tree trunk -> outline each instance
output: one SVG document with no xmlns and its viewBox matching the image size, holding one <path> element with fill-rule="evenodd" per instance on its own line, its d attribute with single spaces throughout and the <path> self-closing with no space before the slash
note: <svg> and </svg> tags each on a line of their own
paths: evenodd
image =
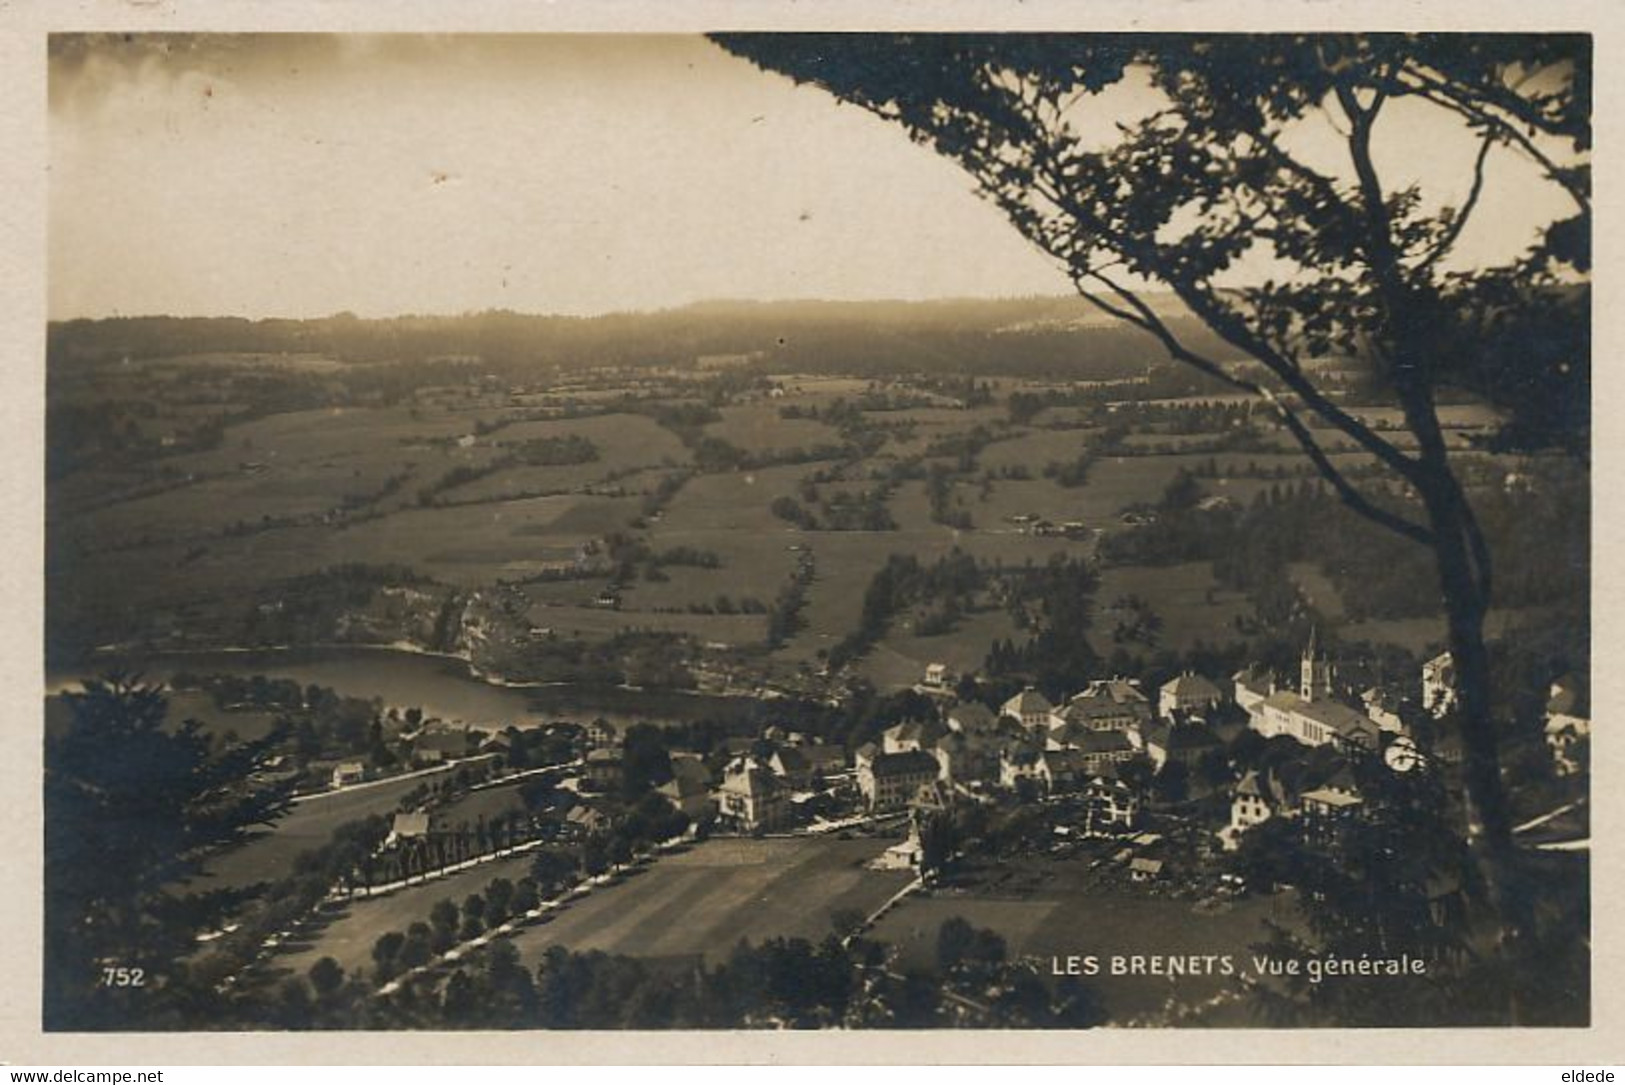
<svg viewBox="0 0 1625 1085">
<path fill-rule="evenodd" d="M 1489 601 L 1482 587 L 1487 570 L 1475 573 L 1473 531 L 1459 484 L 1443 464 L 1434 464 L 1419 486 L 1435 534 L 1434 549 L 1448 622 L 1448 641 L 1455 674 L 1455 720 L 1462 737 L 1467 838 L 1500 923 L 1499 942 L 1517 974 L 1532 932 L 1533 916 L 1529 898 L 1522 888 L 1512 836 L 1511 816 L 1501 777 L 1489 658 L 1484 636 L 1484 621 Z M 1518 1016 L 1516 989 L 1509 992 L 1514 1022 Z"/>
</svg>

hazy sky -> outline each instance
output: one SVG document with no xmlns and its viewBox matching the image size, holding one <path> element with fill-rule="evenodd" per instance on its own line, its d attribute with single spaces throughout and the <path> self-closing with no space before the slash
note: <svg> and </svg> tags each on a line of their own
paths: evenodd
<svg viewBox="0 0 1625 1085">
<path fill-rule="evenodd" d="M 1067 279 L 973 192 L 968 176 L 891 125 L 756 68 L 695 36 L 151 36 L 53 39 L 50 94 L 49 314 L 54 318 L 158 313 L 311 316 L 349 309 L 364 316 L 502 308 L 570 314 L 663 307 L 709 298 L 915 298 L 1067 292 Z M 1534 223 L 1566 209 L 1528 199 L 1527 168 L 1509 163 L 1491 176 L 1477 226 L 1461 238 L 1465 253 L 1493 259 L 1526 246 Z M 1467 136 L 1401 120 L 1385 152 L 1390 171 L 1463 192 L 1474 145 Z M 1305 133 L 1302 150 L 1313 158 L 1317 134 Z M 1130 89 L 1120 107 L 1144 106 Z"/>
</svg>

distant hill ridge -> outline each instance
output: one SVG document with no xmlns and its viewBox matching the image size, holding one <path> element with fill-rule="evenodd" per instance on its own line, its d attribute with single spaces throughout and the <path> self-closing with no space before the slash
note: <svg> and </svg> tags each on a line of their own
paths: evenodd
<svg viewBox="0 0 1625 1085">
<path fill-rule="evenodd" d="M 1111 321 L 1082 298 L 1072 296 L 918 301 L 706 301 L 667 310 L 582 317 L 529 314 L 500 310 L 449 316 L 418 315 L 365 319 L 346 313 L 311 319 L 147 316 L 52 322 L 48 328 L 48 360 L 54 366 L 113 359 L 209 353 L 317 353 L 352 362 L 417 361 L 449 356 L 476 356 L 488 366 L 688 365 L 703 355 L 758 354 L 770 365 L 808 372 L 951 372 L 993 375 L 1003 373 L 1104 379 L 1138 375 L 1163 358 L 1161 348 L 1139 331 Z M 1166 294 L 1146 299 L 1184 334 L 1206 349 L 1225 353 L 1225 348 Z"/>
</svg>

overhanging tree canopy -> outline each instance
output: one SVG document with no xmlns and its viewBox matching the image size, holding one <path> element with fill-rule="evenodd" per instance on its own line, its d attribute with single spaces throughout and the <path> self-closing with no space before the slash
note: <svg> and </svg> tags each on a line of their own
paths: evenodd
<svg viewBox="0 0 1625 1085">
<path fill-rule="evenodd" d="M 1153 335 L 1173 357 L 1267 403 L 1345 504 L 1363 516 L 1434 551 L 1456 666 L 1468 796 L 1468 825 L 1513 940 L 1528 921 L 1527 904 L 1515 890 L 1510 826 L 1500 781 L 1483 626 L 1492 588 L 1490 553 L 1450 458 L 1437 407 L 1441 387 L 1467 388 L 1507 411 L 1503 446 L 1563 448 L 1583 455 L 1589 440 L 1590 39 L 1574 35 L 976 35 L 718 34 L 713 40 L 762 67 L 820 87 L 889 121 L 964 167 L 1021 232 L 1062 264 L 1079 291 L 1099 308 Z M 1526 245 L 1488 267 L 1461 254 L 1488 183 L 1521 162 L 1526 186 L 1554 193 L 1562 210 L 1530 230 Z M 1383 132 L 1423 114 L 1475 141 L 1455 199 L 1383 176 Z M 1405 437 L 1377 430 L 1319 382 L 1312 360 L 1333 353 L 1362 359 L 1402 413 Z M 1191 348 L 1142 292 L 1165 289 L 1246 359 L 1228 364 Z M 1387 483 L 1361 487 L 1341 473 L 1320 437 L 1338 433 L 1388 469 Z M 1336 154 L 1308 154 L 1303 135 L 1312 128 Z M 1141 108 L 1113 111 L 1105 96 L 1127 90 Z"/>
</svg>

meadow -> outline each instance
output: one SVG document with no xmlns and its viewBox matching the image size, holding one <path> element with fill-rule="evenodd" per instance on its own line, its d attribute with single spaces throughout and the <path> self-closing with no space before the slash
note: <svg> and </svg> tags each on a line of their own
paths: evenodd
<svg viewBox="0 0 1625 1085">
<path fill-rule="evenodd" d="M 231 627 L 294 578 L 345 564 L 396 567 L 470 593 L 505 581 L 525 593 L 528 619 L 538 628 L 595 640 L 637 630 L 690 634 L 701 643 L 764 650 L 770 608 L 809 552 L 814 562 L 795 633 L 762 664 L 766 671 L 808 667 L 856 628 L 870 580 L 891 554 L 911 554 L 927 565 L 958 548 L 984 562 L 1014 566 L 1093 554 L 1101 533 L 1118 530 L 1124 510 L 1156 503 L 1176 474 L 1214 466 L 1246 477 L 1200 479 L 1203 492 L 1248 504 L 1260 493 L 1309 477 L 1302 455 L 1292 450 L 1215 453 L 1181 451 L 1216 435 L 1133 432 L 1134 455 L 1096 455 L 1083 485 L 1065 486 L 1043 474 L 1047 465 L 1073 463 L 1095 431 L 1064 427 L 1070 408 L 1050 408 L 1018 425 L 1002 400 L 966 409 L 909 382 L 776 373 L 773 393 L 738 396 L 698 429 L 667 428 L 636 407 L 562 417 L 541 416 L 625 397 L 695 402 L 693 373 L 588 373 L 543 388 L 428 387 L 399 404 L 291 410 L 232 423 L 213 447 L 134 464 L 103 463 L 52 481 L 49 491 L 50 623 L 94 643 L 138 642 L 144 634 Z M 1109 652 L 1112 599 L 1137 594 L 1163 619 L 1160 645 L 1181 648 L 1231 639 L 1248 601 L 1218 589 L 1204 566 L 1104 568 L 1092 641 Z M 911 684 L 926 661 L 976 668 L 994 640 L 1021 636 L 1000 612 L 972 613 L 945 635 L 918 638 L 902 614 L 859 669 L 883 688 Z M 839 444 L 851 435 L 807 414 L 876 394 L 930 405 L 865 410 L 858 425 L 872 443 L 863 458 L 695 472 L 690 444 L 702 437 L 722 439 L 759 463 L 792 450 Z M 138 368 L 183 387 L 189 379 L 291 367 L 325 376 L 336 364 L 318 357 L 283 359 L 210 355 L 144 361 Z M 884 508 L 894 530 L 827 530 L 832 502 L 876 491 L 889 479 Z M 618 536 L 643 548 L 620 582 L 616 608 L 596 605 L 610 567 L 571 567 Z M 551 440 L 590 444 L 585 462 L 544 465 L 515 460 L 529 443 Z M 815 474 L 817 530 L 803 529 L 774 514 L 776 499 L 803 498 Z M 1412 645 L 1433 639 L 1430 623 L 1367 623 L 1358 634 Z M 1293 574 L 1334 622 L 1341 610 L 1323 575 L 1306 565 Z M 1492 420 L 1481 408 L 1448 407 L 1443 416 L 1461 440 Z M 1077 537 L 1036 536 L 1021 525 L 1029 518 L 1084 525 Z M 192 403 L 179 394 L 160 414 L 241 410 L 242 403 Z M 917 472 L 946 468 L 946 518 Z M 995 395 L 1051 388 L 1054 382 L 998 380 Z M 687 477 L 656 509 L 650 499 L 678 471 Z M 704 562 L 662 563 L 661 554 L 701 553 Z M 990 436 L 963 473 L 960 450 Z M 102 379 L 121 389 L 132 377 L 114 367 Z M 1343 467 L 1369 462 L 1363 452 L 1334 455 Z M 1361 409 L 1376 425 L 1393 425 L 1391 414 Z"/>
<path fill-rule="evenodd" d="M 867 915 L 909 881 L 908 872 L 868 870 L 863 866 L 891 841 L 801 837 L 758 839 L 714 839 L 635 869 L 519 930 L 512 938 L 526 966 L 534 969 L 549 947 L 562 946 L 577 952 L 596 950 L 670 964 L 721 963 L 742 939 L 755 943 L 774 937 L 802 937 L 817 942 L 832 932 L 832 918 L 846 911 Z M 326 924 L 276 959 L 276 966 L 300 975 L 322 956 L 332 956 L 346 971 L 371 968 L 371 948 L 380 935 L 425 920 L 435 903 L 446 898 L 458 902 L 499 876 L 514 882 L 527 875 L 531 859 L 516 855 L 375 898 L 350 902 L 329 913 Z"/>
<path fill-rule="evenodd" d="M 787 838 L 710 840 L 684 853 L 664 857 L 617 885 L 596 892 L 570 906 L 545 923 L 529 927 L 514 938 L 523 960 L 533 967 L 551 945 L 580 952 L 595 950 L 672 963 L 688 963 L 702 958 L 720 964 L 742 939 L 757 944 L 770 937 L 802 937 L 816 942 L 832 932 L 832 919 L 842 912 L 870 913 L 912 878 L 906 871 L 873 871 L 863 866 L 892 842 L 884 839 L 842 840 L 824 837 Z"/>
<path fill-rule="evenodd" d="M 1201 642 L 1211 647 L 1236 638 L 1235 618 L 1250 614 L 1252 609 L 1243 594 L 1220 587 L 1213 577 L 1211 563 L 1195 562 L 1164 566 L 1112 566 L 1102 571 L 1093 624 L 1088 634 L 1091 645 L 1102 655 L 1109 655 L 1114 647 L 1111 605 L 1124 596 L 1139 596 L 1164 622 L 1158 645 L 1187 651 Z"/>
<path fill-rule="evenodd" d="M 876 924 L 871 937 L 897 948 L 899 967 L 935 972 L 937 933 L 944 922 L 957 916 L 975 927 L 992 929 L 1005 940 L 1009 957 L 1030 959 L 1043 977 L 1051 978 L 1055 958 L 1097 956 L 1102 960 L 1102 974 L 1081 980 L 1098 993 L 1114 1020 L 1158 1014 L 1171 995 L 1183 1002 L 1200 1002 L 1238 984 L 1236 978 L 1217 975 L 1170 977 L 1110 975 L 1110 957 L 1141 955 L 1232 955 L 1236 969 L 1245 969 L 1252 945 L 1266 937 L 1265 919 L 1283 919 L 1283 898 L 1250 898 L 1212 910 L 1198 910 L 1191 902 L 1134 890 L 1102 887 L 1080 859 L 1000 864 L 1014 873 L 1003 880 L 1020 888 L 992 886 L 939 890 L 906 898 Z"/>
</svg>

